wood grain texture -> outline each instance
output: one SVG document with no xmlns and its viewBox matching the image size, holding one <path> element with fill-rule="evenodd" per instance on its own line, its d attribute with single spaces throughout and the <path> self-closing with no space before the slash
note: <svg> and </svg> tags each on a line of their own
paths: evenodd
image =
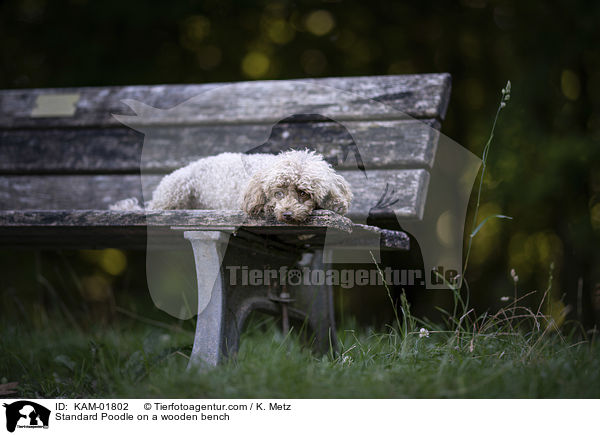
<svg viewBox="0 0 600 435">
<path fill-rule="evenodd" d="M 292 114 L 303 113 L 320 113 L 338 120 L 397 119 L 404 117 L 444 119 L 449 99 L 451 78 L 449 74 L 423 74 L 419 75 L 381 76 L 294 80 L 286 81 L 258 81 L 227 84 L 134 86 L 122 87 L 52 89 L 10 90 L 0 91 L 0 128 L 97 127 L 120 126 L 120 122 L 112 114 L 134 115 L 122 100 L 136 100 L 150 107 L 138 105 L 135 110 L 145 116 L 128 120 L 128 125 L 135 124 L 139 127 L 160 124 L 190 125 L 209 124 L 272 123 Z M 74 115 L 70 117 L 32 117 L 38 96 L 51 94 L 80 94 Z M 181 104 L 176 110 L 152 110 L 151 108 L 170 109 Z"/>
<path fill-rule="evenodd" d="M 316 210 L 305 223 L 299 224 L 280 223 L 272 219 L 253 219 L 241 212 L 229 211 L 187 210 L 152 212 L 133 212 L 88 210 L 17 211 L 0 211 L 0 246 L 26 248 L 32 247 L 54 249 L 59 247 L 70 249 L 113 247 L 143 249 L 147 247 L 149 232 L 153 249 L 181 249 L 184 231 L 224 231 L 233 233 L 231 243 L 252 243 L 284 250 L 305 249 L 315 246 L 320 247 L 325 241 L 325 231 L 335 231 L 337 239 L 342 241 L 345 248 L 361 249 L 361 240 L 370 235 L 380 237 L 381 249 L 409 249 L 409 238 L 405 233 L 352 223 L 349 219 L 329 211 Z"/>
<path fill-rule="evenodd" d="M 347 218 L 330 211 L 322 210 L 315 210 L 305 223 L 299 224 L 291 224 L 279 222 L 271 218 L 266 219 L 250 217 L 241 211 L 221 210 L 186 210 L 132 211 L 90 210 L 9 210 L 0 212 L 0 226 L 5 227 L 113 227 L 164 227 L 168 228 L 177 227 L 187 230 L 198 228 L 229 229 L 243 226 L 250 228 L 254 227 L 269 228 L 281 227 L 285 228 L 302 229 L 314 227 L 330 227 L 346 232 L 352 232 L 352 222 Z"/>
<path fill-rule="evenodd" d="M 142 170 L 163 173 L 172 171 L 200 158 L 225 152 L 260 152 L 277 153 L 285 149 L 310 147 L 320 153 L 337 169 L 357 169 L 357 162 L 353 157 L 354 151 L 358 150 L 367 169 L 380 168 L 432 167 L 439 133 L 433 120 L 420 121 L 411 120 L 407 121 L 349 121 L 344 126 L 331 122 L 299 123 L 282 123 L 269 127 L 255 125 L 158 127 L 148 130 L 145 135 L 125 127 L 106 129 L 99 128 L 11 130 L 0 131 L 0 172 L 13 174 L 26 173 L 138 173 Z M 354 137 L 369 139 L 366 143 L 356 144 Z"/>
<path fill-rule="evenodd" d="M 285 235 L 293 234 L 297 243 L 303 244 L 296 235 L 309 234 L 324 234 L 324 230 L 333 230 L 342 233 L 352 233 L 353 223 L 346 218 L 329 211 L 319 210 L 314 212 L 307 221 L 301 224 L 289 224 L 278 222 L 273 219 L 261 219 L 251 218 L 240 211 L 208 210 L 132 211 L 78 210 L 24 210 L 0 211 L 0 246 L 10 246 L 23 247 L 32 246 L 53 248 L 60 247 L 113 247 L 146 248 L 147 232 L 151 232 L 153 244 L 162 249 L 172 246 L 180 246 L 183 239 L 183 231 L 196 230 L 217 230 L 235 232 L 242 227 L 249 233 Z"/>
<path fill-rule="evenodd" d="M 393 211 L 398 218 L 421 218 L 424 210 L 424 206 L 429 179 L 429 174 L 426 170 L 417 169 L 413 170 L 378 170 L 368 172 L 368 179 L 362 172 L 354 171 L 343 174 L 351 186 L 354 197 L 347 216 L 356 221 L 363 221 L 372 212 L 379 210 L 376 206 L 387 192 L 396 203 L 386 208 Z"/>
<path fill-rule="evenodd" d="M 151 175 L 142 177 L 134 175 L 67 175 L 25 176 L 10 175 L 0 177 L 0 210 L 88 210 L 92 209 L 105 210 L 112 204 L 121 199 L 136 197 L 142 202 L 143 192 L 152 192 L 163 177 L 159 175 Z M 351 186 L 355 197 L 348 214 L 351 218 L 359 220 L 365 219 L 369 212 L 379 201 L 388 186 L 388 192 L 394 190 L 394 197 L 399 201 L 391 207 L 399 217 L 419 218 L 422 214 L 428 181 L 428 172 L 419 168 L 411 170 L 374 170 L 367 173 L 368 179 L 361 171 L 348 171 L 343 174 Z"/>
</svg>

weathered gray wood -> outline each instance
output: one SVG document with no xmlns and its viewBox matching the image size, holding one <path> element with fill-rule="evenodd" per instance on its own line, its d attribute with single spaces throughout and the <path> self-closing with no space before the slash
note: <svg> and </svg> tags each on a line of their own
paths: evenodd
<svg viewBox="0 0 600 435">
<path fill-rule="evenodd" d="M 125 127 L 105 129 L 101 128 L 7 130 L 0 130 L 0 173 L 78 173 L 85 172 L 98 173 L 127 172 L 134 173 L 139 172 L 144 135 L 131 129 Z"/>
<path fill-rule="evenodd" d="M 145 187 L 144 192 L 152 192 L 163 177 L 159 175 L 141 176 L 131 175 L 64 175 L 28 176 L 9 175 L 0 177 L 0 210 L 24 210 L 28 209 L 49 210 L 89 210 L 93 209 L 104 210 L 117 201 L 125 198 L 136 197 L 142 202 L 142 180 Z M 399 201 L 390 207 L 399 217 L 418 218 L 422 215 L 426 190 L 428 183 L 428 172 L 422 169 L 392 170 L 368 170 L 366 179 L 364 173 L 359 171 L 346 171 L 342 172 L 352 188 L 354 196 L 348 215 L 356 219 L 364 219 L 386 191 L 386 183 L 389 189 L 395 190 L 394 197 Z"/>
<path fill-rule="evenodd" d="M 6 176 L 0 177 L 0 210 L 22 210 L 27 209 L 50 210 L 67 210 L 71 209 L 88 210 L 94 209 L 106 210 L 110 204 L 122 199 L 132 197 L 142 198 L 142 192 L 141 177 L 134 175 L 77 175 L 67 176 L 57 175 L 39 176 L 31 175 L 29 176 Z M 161 176 L 151 177 L 150 182 L 156 185 Z"/>
<path fill-rule="evenodd" d="M 104 210 L 8 210 L 0 212 L 0 227 L 56 227 L 160 227 L 171 228 L 176 227 L 193 229 L 199 227 L 204 227 L 226 229 L 243 226 L 249 228 L 259 227 L 264 228 L 286 228 L 303 229 L 313 227 L 328 227 L 347 232 L 352 232 L 352 223 L 349 219 L 327 210 L 315 210 L 306 222 L 299 224 L 290 224 L 279 222 L 273 219 L 266 219 L 249 217 L 241 211 L 211 210 L 118 211 Z"/>
<path fill-rule="evenodd" d="M 389 191 L 393 189 L 393 197 L 398 201 L 389 207 L 398 217 L 420 219 L 423 213 L 427 187 L 429 182 L 429 174 L 426 170 L 417 169 L 413 170 L 376 170 L 367 172 L 368 178 L 362 173 L 357 171 L 343 172 L 344 176 L 351 186 L 354 197 L 348 212 L 348 217 L 359 221 L 365 219 L 386 191 L 386 185 Z"/>
<path fill-rule="evenodd" d="M 152 233 L 153 246 L 167 249 L 171 246 L 180 246 L 182 231 L 223 231 L 233 233 L 250 244 L 245 246 L 257 252 L 265 251 L 272 255 L 276 252 L 285 253 L 298 247 L 323 246 L 326 231 L 335 230 L 336 237 L 331 242 L 337 241 L 346 248 L 351 247 L 359 249 L 363 246 L 362 241 L 370 239 L 373 234 L 380 238 L 382 249 L 409 249 L 408 235 L 400 231 L 394 231 L 353 223 L 347 218 L 325 210 L 315 210 L 307 221 L 301 224 L 288 224 L 269 219 L 251 219 L 242 212 L 202 210 L 178 210 L 157 212 L 80 210 L 24 211 L 0 211 L 0 246 L 7 247 L 72 248 L 120 247 L 138 249 L 146 249 L 148 228 Z M 277 239 L 264 240 L 263 235 L 277 236 Z M 229 240 L 236 245 L 237 237 Z"/>
<path fill-rule="evenodd" d="M 309 79 L 290 81 L 260 81 L 229 84 L 142 86 L 95 88 L 12 90 L 0 91 L 0 128 L 50 127 L 67 126 L 117 126 L 120 122 L 110 114 L 132 114 L 121 100 L 137 100 L 153 107 L 167 109 L 193 98 L 182 111 L 154 111 L 144 120 L 137 119 L 137 124 L 210 124 L 268 123 L 277 122 L 281 117 L 299 113 L 324 113 L 340 120 L 379 119 L 398 119 L 402 113 L 415 118 L 444 118 L 448 102 L 450 89 L 450 74 L 423 74 L 417 75 L 357 77 L 345 78 Z M 32 117 L 32 112 L 36 109 L 38 96 L 52 94 L 79 94 L 74 116 Z M 343 98 L 338 91 L 331 88 L 339 89 L 353 94 Z"/>
<path fill-rule="evenodd" d="M 243 226 L 243 238 L 254 241 L 250 233 L 263 234 L 273 234 L 283 236 L 284 243 L 274 241 L 273 246 L 286 249 L 307 243 L 297 235 L 324 235 L 326 230 L 333 230 L 342 233 L 352 233 L 353 225 L 351 221 L 330 211 L 316 210 L 307 221 L 299 225 L 294 225 L 278 222 L 273 219 L 260 219 L 250 218 L 240 211 L 190 210 L 149 211 L 57 210 L 34 210 L 28 211 L 10 210 L 0 212 L 0 246 L 27 248 L 32 246 L 52 249 L 61 248 L 84 248 L 108 247 L 145 248 L 147 231 L 151 231 L 154 246 L 167 248 L 180 245 L 183 231 L 212 229 L 237 233 Z M 323 237 L 315 237 L 314 242 L 320 241 Z M 262 246 L 267 242 L 263 239 L 259 239 Z"/>
<path fill-rule="evenodd" d="M 245 152 L 261 144 L 264 138 L 265 127 L 256 125 L 234 125 L 228 126 L 209 125 L 188 127 L 165 126 L 148 130 L 145 136 L 126 127 L 105 129 L 99 128 L 8 130 L 0 131 L 0 173 L 103 173 L 151 171 L 162 172 L 171 171 L 199 158 L 225 152 Z M 435 120 L 403 121 L 350 121 L 344 124 L 370 141 L 358 148 L 366 168 L 391 168 L 432 167 L 439 132 L 433 128 L 438 125 Z M 260 151 L 275 153 L 289 147 L 302 147 L 309 146 L 325 156 L 335 167 L 346 169 L 357 169 L 354 158 L 343 160 L 344 154 L 353 153 L 353 138 L 344 126 L 331 122 L 315 122 L 311 123 L 281 123 L 273 126 L 268 142 L 260 147 Z M 141 147 L 144 142 L 143 160 Z"/>
</svg>

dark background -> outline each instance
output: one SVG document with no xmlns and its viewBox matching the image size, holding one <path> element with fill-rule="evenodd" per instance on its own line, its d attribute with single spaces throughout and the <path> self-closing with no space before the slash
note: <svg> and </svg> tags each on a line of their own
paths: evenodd
<svg viewBox="0 0 600 435">
<path fill-rule="evenodd" d="M 514 294 L 511 268 L 518 274 L 517 293 L 538 292 L 523 302 L 536 307 L 553 278 L 545 311 L 561 323 L 565 318 L 582 321 L 590 329 L 600 313 L 600 263 L 599 245 L 600 213 L 600 50 L 600 3 L 592 1 L 492 1 L 480 0 L 411 2 L 285 1 L 92 1 L 6 0 L 0 3 L 0 88 L 61 87 L 212 82 L 313 77 L 446 72 L 453 74 L 453 94 L 442 132 L 481 157 L 502 89 L 509 78 L 513 84 L 512 97 L 498 124 L 484 184 L 480 217 L 497 213 L 512 216 L 513 220 L 490 220 L 475 239 L 467 277 L 471 290 L 471 301 L 479 312 L 500 307 L 500 297 Z M 2 302 L 7 315 L 43 319 L 51 308 L 76 317 L 69 304 L 78 305 L 83 293 L 84 312 L 105 320 L 124 306 L 137 310 L 136 299 L 149 299 L 139 278 L 144 263 L 138 254 L 109 251 L 73 253 L 1 253 Z M 377 301 L 358 315 L 368 320 L 377 317 Z M 114 289 L 135 289 L 131 301 L 123 301 Z M 28 292 L 37 300 L 31 307 Z"/>
</svg>

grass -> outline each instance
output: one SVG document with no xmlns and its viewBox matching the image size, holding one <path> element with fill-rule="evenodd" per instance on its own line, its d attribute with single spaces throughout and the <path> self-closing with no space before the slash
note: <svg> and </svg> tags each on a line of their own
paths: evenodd
<svg viewBox="0 0 600 435">
<path fill-rule="evenodd" d="M 0 342 L 0 363 L 1 383 L 18 382 L 17 397 L 106 397 L 241 398 L 260 397 L 291 398 L 600 398 L 600 372 L 596 369 L 600 356 L 600 348 L 593 342 L 574 343 L 562 336 L 550 321 L 543 327 L 543 319 L 510 306 L 495 315 L 473 319 L 472 314 L 462 319 L 461 326 L 452 330 L 428 329 L 429 338 L 415 330 L 401 330 L 402 326 L 390 327 L 388 332 L 382 333 L 345 329 L 340 331 L 340 352 L 338 357 L 314 355 L 293 333 L 283 337 L 273 319 L 254 319 L 245 333 L 237 357 L 208 372 L 186 370 L 192 334 L 188 331 L 145 324 L 125 318 L 109 327 L 82 332 L 56 322 L 52 328 L 28 331 L 23 325 L 5 325 Z M 407 325 L 416 322 L 407 311 Z M 526 324 L 534 327 L 528 331 L 523 329 Z"/>
</svg>

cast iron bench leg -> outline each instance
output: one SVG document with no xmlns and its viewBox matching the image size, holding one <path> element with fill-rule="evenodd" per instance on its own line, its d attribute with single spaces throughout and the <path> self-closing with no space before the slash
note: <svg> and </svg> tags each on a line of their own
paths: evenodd
<svg viewBox="0 0 600 435">
<path fill-rule="evenodd" d="M 239 346 L 239 338 L 241 331 L 250 312 L 258 310 L 277 315 L 281 313 L 281 306 L 270 300 L 267 288 L 263 286 L 255 287 L 242 286 L 232 287 L 226 281 L 223 271 L 222 262 L 230 235 L 225 231 L 185 231 L 184 236 L 191 243 L 195 259 L 198 287 L 198 314 L 193 348 L 188 367 L 202 365 L 210 367 L 215 366 L 227 356 L 236 354 Z M 337 340 L 335 328 L 332 287 L 326 283 L 303 284 L 291 287 L 292 297 L 297 300 L 289 307 L 289 316 L 301 322 L 306 322 L 312 334 L 314 349 L 321 354 L 337 351 Z M 322 273 L 326 273 L 323 250 L 317 250 L 307 258 L 307 263 L 297 265 Z M 249 265 L 254 265 L 258 268 L 263 264 L 262 260 L 244 256 Z"/>
</svg>

